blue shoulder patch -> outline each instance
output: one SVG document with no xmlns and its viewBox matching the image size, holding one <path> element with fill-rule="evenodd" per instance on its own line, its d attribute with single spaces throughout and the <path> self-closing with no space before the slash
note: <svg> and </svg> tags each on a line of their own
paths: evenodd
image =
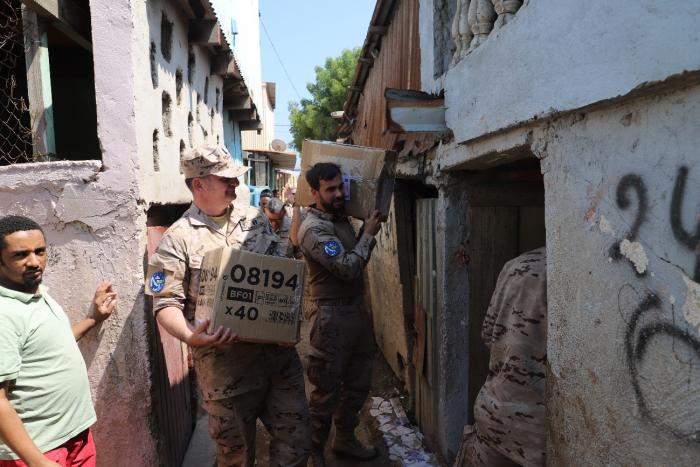
<svg viewBox="0 0 700 467">
<path fill-rule="evenodd" d="M 162 271 L 158 271 L 153 273 L 150 279 L 150 287 L 151 291 L 157 293 L 163 290 L 165 286 L 166 280 L 165 275 Z"/>
<path fill-rule="evenodd" d="M 324 251 L 327 257 L 333 257 L 337 256 L 340 252 L 341 248 L 338 242 L 334 240 L 333 240 L 326 242 L 324 246 Z"/>
</svg>

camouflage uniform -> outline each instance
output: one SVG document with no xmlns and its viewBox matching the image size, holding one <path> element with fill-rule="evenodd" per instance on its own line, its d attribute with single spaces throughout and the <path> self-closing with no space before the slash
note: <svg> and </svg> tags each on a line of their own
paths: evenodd
<svg viewBox="0 0 700 467">
<path fill-rule="evenodd" d="M 285 206 L 278 198 L 271 198 L 266 208 L 267 209 L 274 213 L 278 213 L 284 210 L 286 215 L 282 219 L 282 223 L 278 229 L 273 232 L 278 236 L 278 245 L 276 255 L 279 256 L 294 258 L 295 249 L 290 240 L 290 233 L 292 222 L 292 218 L 286 214 Z"/>
<path fill-rule="evenodd" d="M 205 409 L 209 414 L 209 434 L 218 446 L 218 466 L 251 466 L 255 465 L 255 446 L 256 421 L 259 417 L 273 437 L 270 443 L 270 466 L 306 466 L 310 441 L 308 408 L 305 396 L 302 365 L 295 348 L 276 345 L 238 342 L 227 346 L 194 349 L 195 370 Z M 206 252 L 225 245 L 262 254 L 274 254 L 278 246 L 277 240 L 266 217 L 257 208 L 232 204 L 228 224 L 222 228 L 193 203 L 190 208 L 167 230 L 155 254 L 150 258 L 146 285 L 148 289 L 154 277 L 165 277 L 165 283 L 154 294 L 154 314 L 166 307 L 179 307 L 189 322 L 204 320 L 206 316 L 195 316 L 200 270 L 203 257 Z"/>
<path fill-rule="evenodd" d="M 545 380 L 547 319 L 546 286 L 546 257 L 544 247 L 524 254 L 508 262 L 501 271 L 482 329 L 482 337 L 490 352 L 489 374 L 475 401 L 474 410 L 475 425 L 465 435 L 465 466 L 544 466 L 546 441 L 544 396 Z"/>
<path fill-rule="evenodd" d="M 314 386 L 309 402 L 312 426 L 312 449 L 322 449 L 328 438 L 331 422 L 335 423 L 337 432 L 343 436 L 352 436 L 358 423 L 358 414 L 368 394 L 371 378 L 374 348 L 371 325 L 368 314 L 363 304 L 363 283 L 362 272 L 376 243 L 372 235 L 364 234 L 358 240 L 353 228 L 346 217 L 334 216 L 310 207 L 299 231 L 298 236 L 308 269 L 311 300 L 316 310 L 315 319 L 311 332 L 311 345 L 307 370 L 309 379 Z"/>
</svg>

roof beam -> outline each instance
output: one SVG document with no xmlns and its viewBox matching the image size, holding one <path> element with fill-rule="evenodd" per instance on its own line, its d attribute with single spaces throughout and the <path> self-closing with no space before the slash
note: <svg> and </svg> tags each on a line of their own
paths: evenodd
<svg viewBox="0 0 700 467">
<path fill-rule="evenodd" d="M 212 60 L 211 73 L 216 75 L 220 75 L 238 80 L 242 80 L 242 76 L 233 56 L 229 51 L 223 51 L 216 54 Z"/>
<path fill-rule="evenodd" d="M 219 47 L 224 44 L 223 35 L 220 25 L 216 20 L 206 19 L 194 19 L 189 21 L 188 39 L 191 44 L 212 47 L 216 46 Z"/>
<path fill-rule="evenodd" d="M 249 110 L 253 108 L 253 104 L 252 99 L 248 96 L 232 96 L 228 98 L 225 94 L 223 104 L 224 108 L 231 110 Z"/>
<path fill-rule="evenodd" d="M 239 126 L 240 130 L 244 131 L 247 130 L 262 130 L 263 126 L 261 122 L 257 120 L 250 120 L 252 121 L 247 121 L 239 122 Z"/>
<path fill-rule="evenodd" d="M 229 111 L 229 118 L 234 121 L 245 121 L 258 120 L 258 115 L 256 109 L 233 109 Z"/>
<path fill-rule="evenodd" d="M 84 10 L 71 0 L 22 0 L 22 3 L 32 10 L 38 15 L 44 17 L 58 29 L 80 46 L 92 52 L 90 17 L 89 12 Z"/>
</svg>

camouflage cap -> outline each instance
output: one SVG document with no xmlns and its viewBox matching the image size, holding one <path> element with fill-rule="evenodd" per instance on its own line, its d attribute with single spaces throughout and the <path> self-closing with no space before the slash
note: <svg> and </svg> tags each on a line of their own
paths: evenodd
<svg viewBox="0 0 700 467">
<path fill-rule="evenodd" d="M 211 174 L 227 178 L 238 178 L 248 171 L 249 167 L 244 166 L 234 160 L 228 150 L 222 146 L 200 146 L 186 152 L 181 161 L 181 165 L 183 173 L 186 179 L 198 177 L 203 177 Z"/>
</svg>

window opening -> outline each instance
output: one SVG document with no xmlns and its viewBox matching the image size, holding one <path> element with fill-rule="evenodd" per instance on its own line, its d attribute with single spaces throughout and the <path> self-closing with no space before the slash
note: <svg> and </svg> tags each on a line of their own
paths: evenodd
<svg viewBox="0 0 700 467">
<path fill-rule="evenodd" d="M 188 115 L 188 139 L 190 148 L 194 148 L 193 141 L 193 131 L 194 121 L 193 116 L 191 112 L 189 112 Z"/>
<path fill-rule="evenodd" d="M 158 70 L 156 60 L 156 46 L 155 42 L 151 41 L 150 46 L 149 56 L 151 77 L 152 83 L 154 89 L 158 87 Z"/>
<path fill-rule="evenodd" d="M 188 52 L 188 82 L 191 86 L 192 85 L 194 81 L 194 77 L 196 61 L 195 55 L 193 50 L 190 46 L 190 48 Z"/>
<path fill-rule="evenodd" d="M 178 106 L 181 104 L 182 91 L 183 81 L 183 73 L 182 69 L 177 68 L 175 76 L 176 80 L 176 102 Z"/>
<path fill-rule="evenodd" d="M 50 19 L 38 15 L 31 7 L 16 0 L 0 0 L 0 78 L 0 118 L 3 128 L 0 137 L 0 165 L 45 161 L 99 159 L 101 154 L 97 133 L 94 69 L 90 31 L 89 0 L 72 0 L 71 17 Z M 56 27 L 58 21 L 70 22 L 70 28 Z"/>
<path fill-rule="evenodd" d="M 162 119 L 163 129 L 166 137 L 172 136 L 171 119 L 171 107 L 172 101 L 170 95 L 165 91 L 163 91 L 162 96 Z"/>
<path fill-rule="evenodd" d="M 156 128 L 153 132 L 153 165 L 154 171 L 158 172 L 160 170 L 159 151 L 159 132 Z"/>
<path fill-rule="evenodd" d="M 168 63 L 171 60 L 173 27 L 173 22 L 168 19 L 167 15 L 163 11 L 161 22 L 161 52 L 164 58 Z"/>
</svg>

